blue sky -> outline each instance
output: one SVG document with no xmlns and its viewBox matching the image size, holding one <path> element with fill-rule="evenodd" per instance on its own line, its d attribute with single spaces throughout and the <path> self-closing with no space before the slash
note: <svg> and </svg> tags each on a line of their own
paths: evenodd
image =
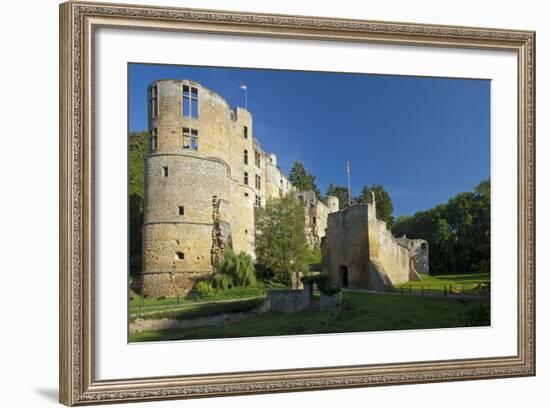
<svg viewBox="0 0 550 408">
<path fill-rule="evenodd" d="M 293 71 L 136 64 L 129 64 L 129 125 L 131 132 L 147 129 L 147 110 L 146 87 L 154 80 L 163 78 L 190 79 L 198 82 L 223 96 L 231 106 L 244 106 L 244 93 L 239 87 L 242 82 L 248 86 L 248 108 L 253 115 L 255 135 L 265 151 L 277 154 L 279 165 L 287 174 L 295 160 L 301 160 L 309 172 L 316 176 L 317 184 L 324 195 L 329 182 L 339 185 L 346 185 L 345 161 L 350 160 L 352 194 L 357 195 L 365 184 L 381 183 L 392 197 L 395 216 L 413 214 L 447 201 L 449 197 L 459 192 L 472 190 L 481 180 L 490 176 L 490 81 L 486 80 Z"/>
</svg>

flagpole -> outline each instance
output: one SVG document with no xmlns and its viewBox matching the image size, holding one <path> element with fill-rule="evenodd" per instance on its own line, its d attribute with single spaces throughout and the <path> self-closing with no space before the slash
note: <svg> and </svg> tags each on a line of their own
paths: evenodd
<svg viewBox="0 0 550 408">
<path fill-rule="evenodd" d="M 350 165 L 348 160 L 346 163 L 347 180 L 348 184 L 348 205 L 351 206 L 351 194 L 350 175 Z"/>
<path fill-rule="evenodd" d="M 244 91 L 244 106 L 247 111 L 247 85 L 245 84 L 241 84 L 240 87 L 240 89 Z"/>
</svg>

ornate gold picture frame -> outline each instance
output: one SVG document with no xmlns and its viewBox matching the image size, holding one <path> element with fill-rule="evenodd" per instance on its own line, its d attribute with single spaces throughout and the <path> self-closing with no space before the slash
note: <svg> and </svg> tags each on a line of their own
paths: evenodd
<svg viewBox="0 0 550 408">
<path fill-rule="evenodd" d="M 530 31 L 429 25 L 282 15 L 255 14 L 238 12 L 76 2 L 68 2 L 60 5 L 60 353 L 60 402 L 69 406 L 96 403 L 123 402 L 327 389 L 525 376 L 535 375 L 535 33 Z M 517 179 L 509 182 L 517 184 L 517 265 L 509 265 L 517 270 L 517 352 L 513 355 L 414 362 L 348 365 L 253 371 L 226 372 L 172 376 L 150 376 L 131 378 L 98 379 L 96 374 L 95 313 L 96 290 L 95 213 L 96 169 L 95 134 L 95 62 L 96 31 L 101 28 L 128 30 L 210 34 L 247 37 L 330 41 L 348 43 L 373 43 L 391 46 L 426 46 L 450 49 L 469 49 L 513 52 L 517 60 Z"/>
</svg>

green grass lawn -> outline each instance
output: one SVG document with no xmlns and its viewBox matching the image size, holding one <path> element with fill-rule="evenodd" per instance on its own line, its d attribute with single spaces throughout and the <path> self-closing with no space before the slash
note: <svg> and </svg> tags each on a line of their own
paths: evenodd
<svg viewBox="0 0 550 408">
<path fill-rule="evenodd" d="M 184 297 L 162 297 L 158 298 L 154 297 L 143 298 L 130 289 L 130 296 L 129 303 L 130 313 L 150 312 L 155 310 L 175 308 L 181 309 L 187 306 L 191 306 L 195 305 L 199 302 L 207 302 L 256 298 L 265 296 L 267 289 L 285 288 L 284 285 L 271 282 L 258 282 L 255 286 L 243 287 L 235 287 L 222 291 L 214 291 L 207 295 L 202 295 L 192 292 L 188 295 Z"/>
<path fill-rule="evenodd" d="M 402 287 L 405 291 L 410 287 L 414 290 L 421 290 L 421 289 L 439 292 L 443 292 L 445 285 L 449 290 L 449 287 L 460 288 L 467 292 L 473 290 L 480 284 L 490 282 L 490 273 L 477 273 L 475 274 L 438 275 L 427 275 L 421 274 L 422 281 L 412 281 L 395 286 L 398 290 Z"/>
<path fill-rule="evenodd" d="M 462 327 L 475 326 L 486 326 L 490 324 L 489 299 L 464 300 L 458 299 L 402 296 L 386 294 L 351 292 L 344 291 L 342 309 L 325 312 L 316 311 L 292 313 L 280 313 L 270 312 L 221 327 L 207 327 L 140 332 L 130 334 L 130 342 L 193 339 L 241 337 L 351 332 Z"/>
</svg>

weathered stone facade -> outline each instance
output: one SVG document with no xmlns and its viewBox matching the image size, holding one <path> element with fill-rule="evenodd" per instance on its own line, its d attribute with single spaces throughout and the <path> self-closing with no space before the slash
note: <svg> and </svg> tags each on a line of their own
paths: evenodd
<svg viewBox="0 0 550 408">
<path fill-rule="evenodd" d="M 183 295 L 191 289 L 196 281 L 211 274 L 215 263 L 222 258 L 227 247 L 231 247 L 237 252 L 243 251 L 254 257 L 254 208 L 259 205 L 264 206 L 267 199 L 284 196 L 295 189 L 277 165 L 277 155 L 265 153 L 254 135 L 253 122 L 250 112 L 239 107 L 232 109 L 222 97 L 196 82 L 185 80 L 157 80 L 148 87 L 149 131 L 149 152 L 146 163 L 143 244 L 142 294 L 149 296 L 168 296 Z M 326 216 L 315 215 L 321 226 L 326 224 Z M 319 228 L 312 228 L 319 235 Z"/>
<path fill-rule="evenodd" d="M 339 203 L 337 197 L 330 196 L 326 199 L 326 203 L 318 199 L 313 191 L 301 191 L 297 193 L 297 198 L 302 201 L 305 207 L 305 217 L 306 235 L 310 248 L 320 247 L 321 239 L 325 236 L 325 232 L 327 227 L 328 213 L 339 211 Z"/>
<path fill-rule="evenodd" d="M 145 168 L 144 224 L 143 229 L 143 265 L 141 279 L 142 294 L 146 296 L 169 296 L 184 295 L 192 289 L 196 281 L 210 276 L 216 263 L 222 258 L 227 248 L 254 256 L 255 229 L 254 207 L 264 206 L 267 200 L 281 197 L 296 190 L 278 166 L 276 155 L 265 153 L 255 137 L 251 112 L 239 107 L 232 109 L 222 97 L 196 82 L 185 80 L 157 80 L 148 87 L 149 133 L 149 151 Z M 340 212 L 338 198 L 330 196 L 322 203 L 312 191 L 297 192 L 305 207 L 306 236 L 310 247 L 317 247 L 324 239 L 323 254 L 325 270 L 336 277 L 343 286 L 383 289 L 414 277 L 409 266 L 416 255 L 421 273 L 428 258 L 419 257 L 420 249 L 413 253 L 397 243 L 382 221 L 377 220 L 373 205 L 355 206 Z"/>
<path fill-rule="evenodd" d="M 421 239 L 409 239 L 404 235 L 401 237 L 397 238 L 397 242 L 408 250 L 415 269 L 418 273 L 425 274 L 429 274 L 429 252 L 428 241 Z"/>
<path fill-rule="evenodd" d="M 372 203 L 355 205 L 341 211 L 329 214 L 326 235 L 322 241 L 323 271 L 327 273 L 343 287 L 379 290 L 387 290 L 392 288 L 394 284 L 403 283 L 418 277 L 412 266 L 409 250 L 398 243 L 397 239 L 387 230 L 386 223 L 376 218 L 376 207 L 373 199 Z"/>
</svg>

